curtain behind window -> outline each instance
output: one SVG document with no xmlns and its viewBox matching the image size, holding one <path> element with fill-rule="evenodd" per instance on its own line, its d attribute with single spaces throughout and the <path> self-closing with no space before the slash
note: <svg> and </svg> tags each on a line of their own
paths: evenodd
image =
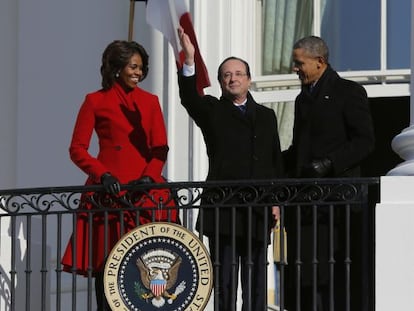
<svg viewBox="0 0 414 311">
<path fill-rule="evenodd" d="M 292 72 L 291 61 L 292 48 L 295 41 L 312 33 L 313 9 L 313 0 L 264 0 L 263 5 L 263 40 L 262 75 L 285 74 Z M 275 111 L 278 118 L 279 132 L 282 150 L 286 149 L 290 145 L 291 141 L 294 113 L 294 105 L 290 102 L 281 102 L 270 104 Z"/>
</svg>

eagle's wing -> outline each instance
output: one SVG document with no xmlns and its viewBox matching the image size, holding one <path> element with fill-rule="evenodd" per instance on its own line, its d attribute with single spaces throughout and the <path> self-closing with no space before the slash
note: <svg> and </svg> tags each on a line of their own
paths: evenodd
<svg viewBox="0 0 414 311">
<path fill-rule="evenodd" d="M 179 268 L 182 261 L 183 260 L 179 257 L 177 257 L 177 258 L 173 264 L 172 265 L 168 272 L 169 276 L 167 281 L 166 288 L 167 290 L 172 287 L 175 283 L 177 278 Z"/>
<path fill-rule="evenodd" d="M 140 272 L 141 280 L 144 286 L 148 289 L 150 289 L 150 271 L 149 269 L 139 257 L 136 262 L 136 264 Z"/>
</svg>

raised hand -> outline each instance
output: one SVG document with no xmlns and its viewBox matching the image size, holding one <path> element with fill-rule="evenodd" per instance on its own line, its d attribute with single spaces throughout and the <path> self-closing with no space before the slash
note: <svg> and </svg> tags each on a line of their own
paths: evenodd
<svg viewBox="0 0 414 311">
<path fill-rule="evenodd" d="M 194 59 L 195 49 L 189 37 L 184 31 L 184 29 L 180 26 L 177 30 L 180 43 L 181 46 L 185 55 L 185 64 L 190 66 L 194 65 Z"/>
</svg>

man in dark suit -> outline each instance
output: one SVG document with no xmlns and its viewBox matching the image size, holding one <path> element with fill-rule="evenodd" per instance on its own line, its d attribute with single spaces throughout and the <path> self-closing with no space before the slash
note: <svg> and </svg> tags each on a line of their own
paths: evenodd
<svg viewBox="0 0 414 311">
<path fill-rule="evenodd" d="M 365 89 L 355 82 L 343 79 L 330 66 L 328 60 L 329 53 L 326 43 L 319 37 L 311 36 L 300 39 L 293 46 L 293 70 L 297 73 L 303 87 L 295 102 L 295 114 L 292 145 L 283 154 L 288 176 L 296 178 L 353 177 L 360 176 L 360 163 L 374 148 L 374 133 L 367 96 Z M 318 306 L 318 310 L 328 310 L 329 260 L 328 212 L 324 207 L 318 207 L 317 219 L 318 223 L 318 259 L 317 296 L 315 301 L 312 296 L 312 254 L 313 243 L 312 236 L 313 217 L 309 207 L 302 207 L 301 212 L 301 271 L 301 310 L 313 310 L 314 303 Z M 287 209 L 288 245 L 288 280 L 287 301 L 289 311 L 296 310 L 297 299 L 295 295 L 296 279 L 295 265 L 296 257 L 296 213 L 291 209 Z M 340 298 L 345 296 L 342 290 L 345 275 L 344 260 L 339 252 L 335 252 L 336 266 L 335 289 L 340 295 L 336 296 L 335 311 L 344 306 Z M 344 224 L 344 209 L 335 208 L 335 226 L 340 229 Z M 337 230 L 335 250 L 342 251 L 345 247 L 342 234 Z M 361 214 L 356 212 L 352 216 L 355 226 Z M 352 233 L 361 232 L 360 227 L 354 226 Z M 353 311 L 355 307 L 361 311 L 360 306 L 350 306 Z"/>
<path fill-rule="evenodd" d="M 209 160 L 209 169 L 207 180 L 245 180 L 272 179 L 282 176 L 282 159 L 278 134 L 277 121 L 274 111 L 256 103 L 248 90 L 251 82 L 249 66 L 244 60 L 236 57 L 229 57 L 218 67 L 218 78 L 222 91 L 221 99 L 211 96 L 200 96 L 196 89 L 194 58 L 194 47 L 183 30 L 179 29 L 180 42 L 185 54 L 185 66 L 179 74 L 179 82 L 181 102 L 189 114 L 202 131 L 207 149 Z M 265 311 L 267 289 L 266 276 L 267 247 L 269 242 L 269 235 L 274 222 L 272 218 L 272 207 L 249 207 L 235 208 L 235 213 L 233 218 L 232 208 L 219 208 L 219 218 L 216 224 L 215 209 L 204 209 L 197 220 L 197 229 L 209 238 L 210 253 L 219 272 L 215 274 L 215 297 L 218 301 L 218 311 L 236 311 L 237 282 L 239 266 L 241 267 L 243 310 Z M 241 202 L 241 198 L 235 199 L 234 203 Z M 278 207 L 273 207 L 275 215 Z M 234 246 L 235 256 L 231 253 Z M 245 112 L 241 111 L 244 106 Z M 247 226 L 250 221 L 251 227 Z"/>
</svg>

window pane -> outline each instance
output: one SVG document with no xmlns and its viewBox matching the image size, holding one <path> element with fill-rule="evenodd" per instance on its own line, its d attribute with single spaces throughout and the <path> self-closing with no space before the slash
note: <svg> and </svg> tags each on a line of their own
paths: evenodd
<svg viewBox="0 0 414 311">
<path fill-rule="evenodd" d="M 388 69 L 405 69 L 410 68 L 410 30 L 411 0 L 388 0 L 387 5 L 388 16 L 387 17 L 387 65 Z"/>
<path fill-rule="evenodd" d="M 264 0 L 263 5 L 263 19 L 262 32 L 263 38 L 262 61 L 263 75 L 274 74 L 284 74 L 292 72 L 291 61 L 292 48 L 295 41 L 304 36 L 311 35 L 313 20 L 313 0 Z"/>
<path fill-rule="evenodd" d="M 353 0 L 340 1 L 326 0 L 326 4 L 322 11 L 322 16 L 321 35 L 327 43 L 330 49 L 330 62 L 334 69 L 339 71 L 358 70 L 376 70 L 380 69 L 380 0 L 369 1 Z"/>
</svg>

